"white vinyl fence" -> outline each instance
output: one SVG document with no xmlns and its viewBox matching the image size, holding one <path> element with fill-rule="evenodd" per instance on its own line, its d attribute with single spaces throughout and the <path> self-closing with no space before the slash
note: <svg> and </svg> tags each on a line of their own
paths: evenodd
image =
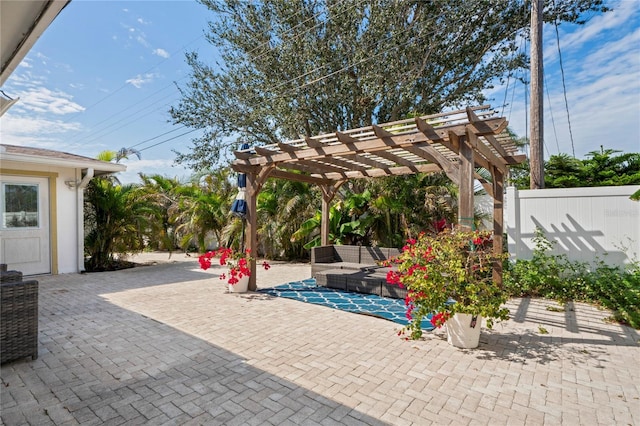
<svg viewBox="0 0 640 426">
<path fill-rule="evenodd" d="M 535 246 L 533 239 L 537 227 L 542 230 L 547 239 L 556 242 L 553 254 L 565 254 L 573 261 L 590 262 L 599 259 L 610 265 L 622 266 L 640 258 L 640 202 L 633 201 L 629 198 L 640 186 L 628 186 L 529 190 L 518 190 L 513 187 L 507 188 L 505 200 L 505 230 L 507 234 L 509 251 L 513 259 L 530 259 Z"/>
</svg>

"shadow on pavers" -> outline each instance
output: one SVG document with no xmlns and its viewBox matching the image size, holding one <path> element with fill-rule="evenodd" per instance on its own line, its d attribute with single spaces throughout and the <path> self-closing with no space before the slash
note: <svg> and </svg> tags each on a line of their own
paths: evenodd
<svg viewBox="0 0 640 426">
<path fill-rule="evenodd" d="M 158 265 L 151 281 L 142 268 L 88 275 L 46 278 L 41 295 L 39 358 L 33 361 L 21 360 L 2 365 L 2 411 L 0 417 L 4 425 L 93 424 L 239 424 L 253 422 L 279 424 L 287 421 L 319 423 L 326 419 L 339 423 L 381 425 L 385 423 L 282 378 L 252 366 L 237 354 L 135 312 L 120 308 L 99 296 L 105 290 L 100 283 L 109 280 L 109 292 L 207 278 L 200 272 L 190 270 L 191 265 L 176 273 L 174 264 L 171 273 L 164 273 L 164 265 Z"/>
<path fill-rule="evenodd" d="M 519 306 L 512 313 L 511 321 L 521 324 L 528 324 L 529 329 L 519 329 L 511 331 L 501 331 L 499 325 L 494 329 L 482 333 L 478 350 L 474 353 L 478 359 L 501 359 L 525 364 L 530 363 L 547 363 L 561 359 L 568 359 L 577 366 L 589 360 L 607 364 L 607 346 L 618 346 L 637 347 L 639 342 L 638 332 L 632 328 L 624 325 L 607 323 L 603 320 L 607 313 L 596 308 L 587 309 L 588 315 L 594 315 L 587 321 L 583 313 L 582 318 L 577 318 L 573 303 L 568 303 L 563 310 L 556 310 L 556 301 L 535 298 L 537 309 L 532 309 L 532 298 L 513 299 Z M 550 306 L 555 309 L 547 310 L 545 306 Z M 535 325 L 537 329 L 531 327 Z"/>
</svg>

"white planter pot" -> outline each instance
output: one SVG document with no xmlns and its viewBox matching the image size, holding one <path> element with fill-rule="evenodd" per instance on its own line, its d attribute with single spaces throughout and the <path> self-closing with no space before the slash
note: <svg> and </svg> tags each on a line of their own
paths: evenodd
<svg viewBox="0 0 640 426">
<path fill-rule="evenodd" d="M 234 284 L 229 284 L 229 292 L 234 293 L 244 293 L 248 291 L 249 279 L 251 278 L 248 276 L 242 276 L 244 277 L 240 278 L 238 282 Z"/>
<path fill-rule="evenodd" d="M 472 323 L 473 315 L 460 313 L 456 313 L 446 322 L 447 336 L 448 343 L 456 347 L 468 349 L 478 347 L 482 320 L 482 316 L 476 316 L 475 327 L 471 327 Z"/>
</svg>

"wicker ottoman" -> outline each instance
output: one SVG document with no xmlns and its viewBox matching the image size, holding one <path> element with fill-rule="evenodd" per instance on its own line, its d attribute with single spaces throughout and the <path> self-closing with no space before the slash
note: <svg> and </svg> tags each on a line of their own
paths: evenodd
<svg viewBox="0 0 640 426">
<path fill-rule="evenodd" d="M 10 361 L 30 356 L 35 360 L 38 355 L 38 280 L 17 281 L 10 279 L 0 283 L 1 302 L 0 311 L 0 364 Z"/>
</svg>

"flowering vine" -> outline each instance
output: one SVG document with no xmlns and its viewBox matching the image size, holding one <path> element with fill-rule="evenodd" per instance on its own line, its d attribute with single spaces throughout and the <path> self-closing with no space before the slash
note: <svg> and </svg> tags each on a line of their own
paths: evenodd
<svg viewBox="0 0 640 426">
<path fill-rule="evenodd" d="M 227 280 L 228 284 L 233 285 L 239 282 L 241 278 L 251 275 L 250 262 L 256 260 L 250 256 L 250 249 L 247 249 L 243 252 L 235 250 L 231 248 L 220 248 L 220 249 L 207 252 L 200 256 L 198 260 L 200 264 L 201 269 L 206 270 L 211 267 L 213 258 L 218 257 L 220 265 L 228 267 L 228 274 L 223 273 L 219 276 L 221 280 Z M 270 267 L 269 262 L 264 261 L 261 266 L 267 271 Z"/>
<path fill-rule="evenodd" d="M 436 235 L 420 234 L 417 239 L 409 239 L 403 249 L 401 254 L 384 262 L 390 269 L 387 274 L 387 282 L 408 290 L 405 302 L 409 323 L 406 328 L 414 340 L 422 336 L 422 319 L 430 316 L 431 322 L 435 327 L 441 327 L 455 313 L 467 313 L 484 317 L 489 328 L 493 325 L 493 319 L 502 320 L 508 319 L 508 309 L 501 307 L 506 301 L 506 294 L 493 282 L 492 271 L 494 263 L 504 261 L 505 255 L 501 253 L 494 253 L 491 233 L 486 231 L 475 231 L 445 228 Z"/>
</svg>

